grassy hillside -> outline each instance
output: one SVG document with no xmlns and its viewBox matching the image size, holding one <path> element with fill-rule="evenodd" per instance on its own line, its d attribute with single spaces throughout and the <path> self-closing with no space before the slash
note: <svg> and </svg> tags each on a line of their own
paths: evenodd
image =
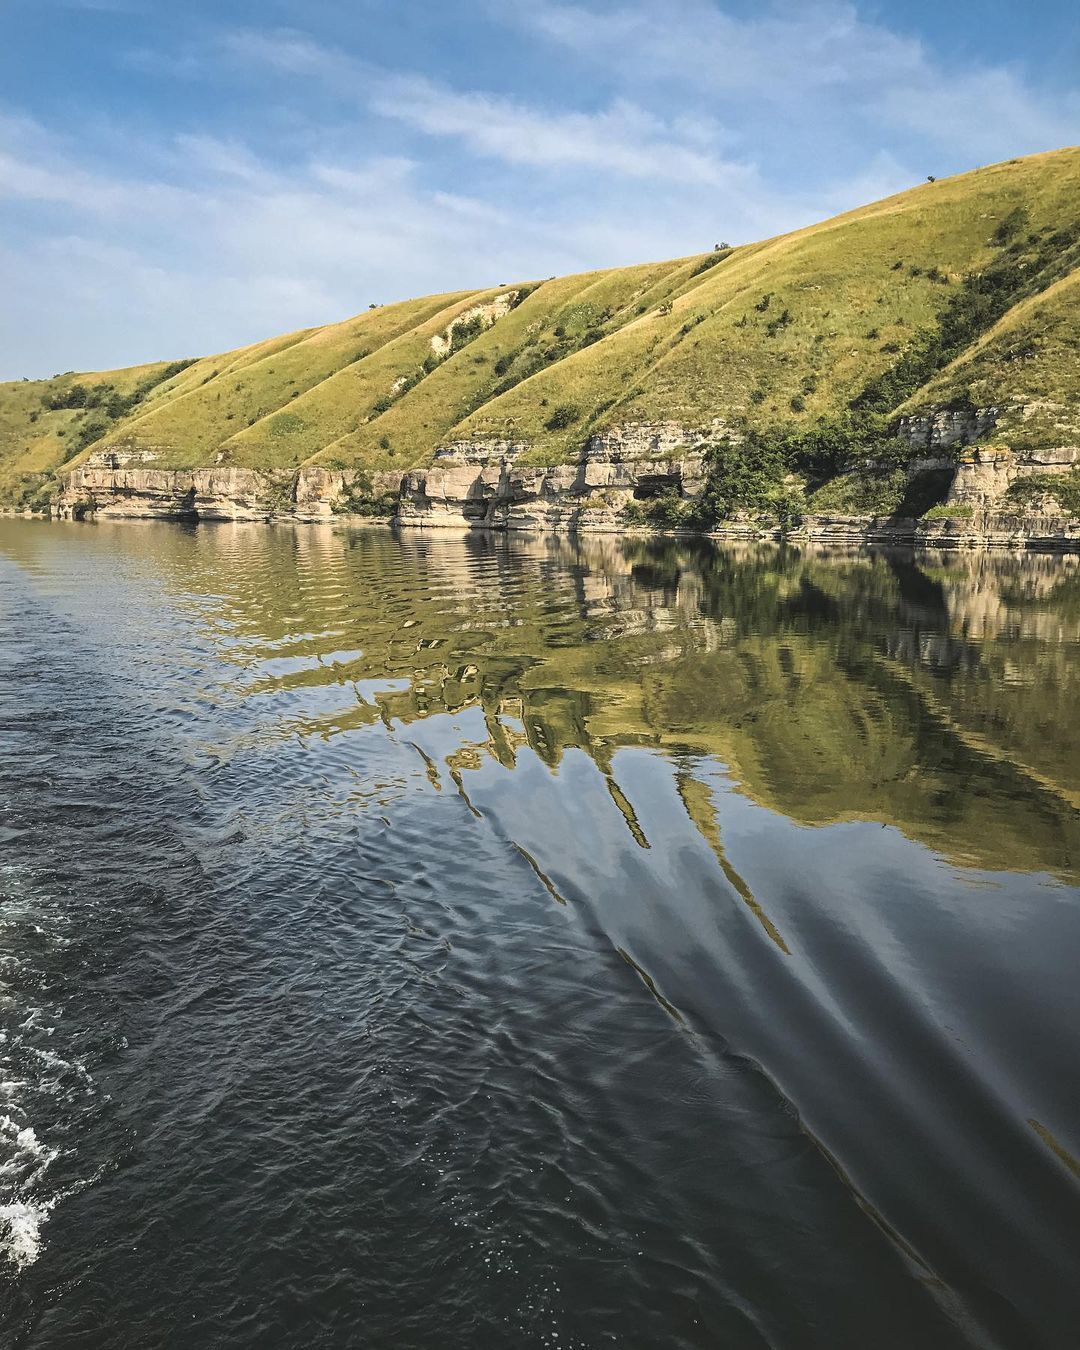
<svg viewBox="0 0 1080 1350">
<path fill-rule="evenodd" d="M 944 405 L 1024 403 L 1028 412 L 1006 416 L 996 437 L 1024 448 L 1075 443 L 1080 417 L 1080 373 L 1075 357 L 1080 291 L 1080 150 L 1068 149 L 1000 164 L 913 190 L 773 240 L 679 260 L 408 301 L 194 362 L 0 385 L 0 495 L 31 499 L 52 472 L 103 448 L 146 452 L 165 468 L 217 463 L 285 470 L 309 461 L 335 467 L 404 468 L 429 462 L 437 447 L 458 439 L 515 441 L 531 462 L 558 462 L 575 455 L 589 434 L 612 426 L 662 421 L 784 445 L 783 460 L 819 488 L 853 453 L 882 438 L 895 415 Z"/>
<path fill-rule="evenodd" d="M 116 422 L 128 416 L 128 411 L 178 379 L 180 370 L 171 379 L 169 374 L 184 363 L 161 363 L 83 376 L 72 371 L 43 381 L 23 381 L 0 384 L 0 501 L 34 504 L 56 471 L 79 458 L 85 447 L 98 441 Z"/>
<path fill-rule="evenodd" d="M 1015 306 L 978 341 L 920 390 L 909 410 L 918 412 L 927 406 L 968 402 L 978 406 L 1001 404 L 1007 408 L 994 435 L 1017 450 L 1080 443 L 1080 271 L 1075 267 L 1060 280 Z"/>
</svg>

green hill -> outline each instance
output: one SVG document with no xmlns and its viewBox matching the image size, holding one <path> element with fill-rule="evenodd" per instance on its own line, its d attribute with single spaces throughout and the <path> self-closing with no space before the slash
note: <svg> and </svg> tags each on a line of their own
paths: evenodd
<svg viewBox="0 0 1080 1350">
<path fill-rule="evenodd" d="M 274 471 L 307 465 L 397 471 L 430 463 L 436 450 L 452 442 L 513 442 L 523 464 L 557 464 L 575 459 L 592 434 L 629 425 L 666 423 L 740 446 L 753 473 L 777 483 L 792 471 L 812 492 L 890 439 L 897 418 L 940 409 L 1005 405 L 994 440 L 1033 450 L 1076 444 L 1080 433 L 1080 366 L 1075 357 L 1080 315 L 1080 150 L 1066 148 L 935 182 L 782 237 L 684 259 L 408 301 L 368 311 L 356 318 L 193 361 L 0 385 L 0 493 L 7 502 L 43 501 L 52 477 L 100 451 L 121 449 L 167 470 L 220 464 Z M 713 495 L 714 514 L 732 498 Z"/>
</svg>

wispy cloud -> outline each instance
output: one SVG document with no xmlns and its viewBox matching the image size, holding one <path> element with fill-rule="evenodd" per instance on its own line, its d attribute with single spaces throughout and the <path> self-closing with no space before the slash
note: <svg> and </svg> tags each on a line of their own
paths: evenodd
<svg viewBox="0 0 1080 1350">
<path fill-rule="evenodd" d="M 600 111 L 555 110 L 474 90 L 460 90 L 415 74 L 385 71 L 324 46 L 292 29 L 268 31 L 236 30 L 221 37 L 217 54 L 238 60 L 248 72 L 260 65 L 283 75 L 317 80 L 387 119 L 399 121 L 428 136 L 459 141 L 470 153 L 510 164 L 541 169 L 586 169 L 594 173 L 718 185 L 747 174 L 747 168 L 719 157 L 717 147 L 724 139 L 723 129 L 709 116 L 664 118 L 620 97 Z"/>
<path fill-rule="evenodd" d="M 244 64 L 261 65 L 285 74 L 312 77 L 353 87 L 356 78 L 363 70 L 363 63 L 344 53 L 319 43 L 303 32 L 287 28 L 261 29 L 238 29 L 223 31 L 209 49 L 204 49 L 204 57 L 209 61 L 214 55 L 237 58 Z"/>
<path fill-rule="evenodd" d="M 1010 68 L 969 62 L 959 67 L 929 51 L 924 42 L 863 18 L 855 5 L 831 0 L 811 0 L 799 5 L 763 6 L 749 18 L 733 15 L 711 0 L 668 0 L 661 6 L 642 0 L 601 7 L 562 0 L 499 0 L 489 6 L 492 17 L 521 27 L 604 72 L 614 71 L 643 90 L 673 86 L 721 100 L 740 95 L 744 109 L 797 109 L 802 126 L 827 129 L 830 117 L 839 113 L 885 134 L 906 130 L 977 160 L 1052 147 L 1075 139 L 1080 118 L 1080 97 L 1039 94 Z"/>
<path fill-rule="evenodd" d="M 0 367 L 6 376 L 48 372 L 55 366 L 90 368 L 216 349 L 360 311 L 368 302 L 574 270 L 592 261 L 597 247 L 649 254 L 652 222 L 597 243 L 604 221 L 588 214 L 569 224 L 561 207 L 529 218 L 484 200 L 425 186 L 414 160 L 396 156 L 371 156 L 343 162 L 317 154 L 285 171 L 236 142 L 184 135 L 158 148 L 156 172 L 136 177 L 80 167 L 77 148 L 23 121 L 0 120 L 0 198 L 6 199 L 8 227 L 0 241 L 0 267 L 8 310 L 26 317 L 0 336 Z M 59 333 L 64 339 L 64 357 L 52 360 Z M 35 212 L 24 231 L 16 224 L 24 211 Z M 142 158 L 150 160 L 156 147 L 147 144 Z"/>
<path fill-rule="evenodd" d="M 431 136 L 459 139 L 474 153 L 512 164 L 546 168 L 579 168 L 596 173 L 717 185 L 751 171 L 723 161 L 700 147 L 717 137 L 718 130 L 702 122 L 693 129 L 661 119 L 628 101 L 618 100 L 598 113 L 551 112 L 476 92 L 457 93 L 419 77 L 386 77 L 377 81 L 368 101 L 371 109 L 383 116 L 399 120 Z"/>
<path fill-rule="evenodd" d="M 69 26 L 103 39 L 90 55 L 116 63 L 121 77 L 107 114 L 98 72 L 60 112 L 43 95 L 37 118 L 0 115 L 0 284 L 12 322 L 0 337 L 0 368 L 14 374 L 207 350 L 342 316 L 375 300 L 663 257 L 787 230 L 895 191 L 919 178 L 1076 140 L 1078 95 L 1039 90 L 1015 68 L 969 60 L 960 66 L 915 36 L 894 30 L 849 0 L 768 0 L 737 12 L 716 0 L 469 0 L 467 56 L 410 40 L 396 0 L 340 8 L 331 43 L 317 7 L 275 2 L 274 15 L 300 14 L 312 29 L 236 26 L 237 4 L 195 6 L 172 43 L 147 0 L 36 0 L 102 12 L 102 21 Z M 104 22 L 109 9 L 142 16 L 122 25 Z M 431 27 L 459 21 L 441 12 Z"/>
</svg>

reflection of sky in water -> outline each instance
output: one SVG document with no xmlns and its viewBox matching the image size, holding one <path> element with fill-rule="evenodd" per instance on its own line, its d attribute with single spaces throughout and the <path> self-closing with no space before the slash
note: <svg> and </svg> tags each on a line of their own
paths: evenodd
<svg viewBox="0 0 1080 1350">
<path fill-rule="evenodd" d="M 341 1023 L 393 1007 L 382 1056 L 351 1042 L 343 1083 L 385 1061 L 411 1066 L 424 1088 L 394 1097 L 425 1146 L 382 1123 L 388 1156 L 428 1156 L 440 1110 L 463 1120 L 457 1184 L 512 1197 L 518 1260 L 566 1251 L 567 1329 L 592 1344 L 597 1308 L 630 1344 L 639 1319 L 663 1312 L 672 1345 L 757 1344 L 725 1323 L 723 1309 L 747 1305 L 779 1345 L 823 1313 L 835 1345 L 1048 1344 L 1073 1315 L 1067 1256 L 1078 1215 L 1070 1191 L 1076 1142 L 1070 1098 L 1080 1000 L 1069 956 L 1078 946 L 1080 587 L 1075 560 L 985 555 L 869 556 L 607 539 L 571 542 L 228 527 L 192 531 L 107 526 L 3 533 L 4 549 L 72 633 L 95 679 L 123 675 L 133 715 L 150 719 L 201 807 L 175 827 L 200 861 L 219 914 L 242 904 L 220 956 L 223 981 L 254 972 L 239 1004 L 274 1020 L 262 1002 L 319 969 L 321 1009 Z M 376 1201 L 352 1198 L 369 1225 L 397 1168 L 383 1156 L 377 1170 L 348 1156 Z M 261 1069 L 285 1077 L 336 1053 L 328 1034 Z M 538 1157 L 559 1159 L 558 1193 L 542 1190 Z M 258 1094 L 249 1103 L 252 1149 L 267 1142 Z M 313 1128 L 316 1172 L 338 1176 Z M 283 1054 L 302 1029 L 274 1021 Z M 350 1110 L 372 1130 L 372 1100 L 362 1097 Z M 683 1310 L 672 1269 L 693 1289 Z"/>
</svg>

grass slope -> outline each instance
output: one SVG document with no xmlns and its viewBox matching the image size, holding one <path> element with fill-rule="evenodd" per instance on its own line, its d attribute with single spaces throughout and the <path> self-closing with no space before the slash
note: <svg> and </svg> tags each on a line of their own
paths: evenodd
<svg viewBox="0 0 1080 1350">
<path fill-rule="evenodd" d="M 1003 405 L 1005 410 L 991 438 L 1015 449 L 1035 449 L 1044 446 L 1080 445 L 1080 270 L 1073 270 L 1058 282 L 1015 306 L 978 342 L 919 391 L 908 410 L 916 412 L 928 406 L 948 404 Z"/>
<path fill-rule="evenodd" d="M 80 455 L 84 436 L 106 421 L 95 408 L 48 406 L 68 399 L 74 387 L 107 385 L 121 396 L 130 396 L 141 388 L 158 381 L 169 366 L 163 362 L 86 376 L 70 372 L 43 381 L 22 381 L 0 384 L 0 503 L 35 504 L 53 474 Z"/>
<path fill-rule="evenodd" d="M 408 301 L 189 363 L 0 385 L 0 495 L 11 501 L 32 496 L 53 471 L 104 447 L 151 452 L 161 468 L 222 462 L 274 470 L 314 462 L 337 467 L 404 468 L 429 462 L 437 447 L 459 439 L 514 440 L 532 462 L 556 462 L 573 456 L 591 431 L 633 423 L 675 422 L 691 429 L 804 430 L 846 415 L 853 402 L 883 415 L 967 402 L 1027 404 L 1028 416 L 1008 415 L 995 436 L 1020 448 L 1076 442 L 1080 396 L 1076 343 L 1080 297 L 1080 150 L 1068 149 L 1008 162 L 920 187 L 776 239 L 691 258 Z M 92 407 L 57 407 L 77 384 L 96 391 Z"/>
</svg>

